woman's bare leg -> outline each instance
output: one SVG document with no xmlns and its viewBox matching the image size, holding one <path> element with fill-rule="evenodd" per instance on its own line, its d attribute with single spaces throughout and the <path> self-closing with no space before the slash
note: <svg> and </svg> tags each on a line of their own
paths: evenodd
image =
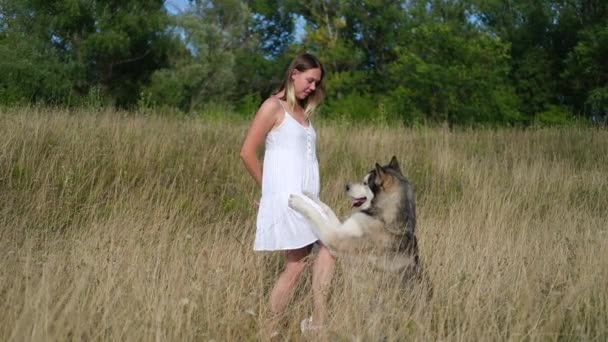
<svg viewBox="0 0 608 342">
<path fill-rule="evenodd" d="M 270 316 L 265 325 L 265 329 L 267 334 L 275 333 L 278 322 L 283 314 L 293 294 L 300 276 L 307 266 L 307 257 L 310 253 L 311 249 L 309 246 L 294 250 L 289 250 L 285 252 L 286 257 L 285 268 L 279 276 L 270 294 Z"/>
<path fill-rule="evenodd" d="M 314 309 L 312 318 L 312 322 L 314 326 L 322 327 L 325 323 L 327 316 L 327 307 L 328 295 L 331 281 L 333 277 L 335 268 L 335 257 L 330 252 L 328 248 L 321 243 L 318 254 L 314 262 L 312 278 L 313 302 Z"/>
</svg>

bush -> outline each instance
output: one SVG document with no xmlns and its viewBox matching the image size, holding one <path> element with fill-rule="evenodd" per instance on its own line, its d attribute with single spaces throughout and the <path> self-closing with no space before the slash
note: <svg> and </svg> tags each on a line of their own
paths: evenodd
<svg viewBox="0 0 608 342">
<path fill-rule="evenodd" d="M 373 118 L 378 112 L 379 105 L 378 101 L 374 96 L 366 94 L 361 94 L 351 93 L 339 99 L 333 99 L 327 103 L 325 110 L 328 113 L 327 116 L 354 120 L 368 120 Z"/>
<path fill-rule="evenodd" d="M 536 125 L 543 126 L 547 126 L 564 125 L 571 124 L 575 121 L 571 111 L 567 107 L 555 105 L 548 105 L 544 111 L 536 114 L 534 122 Z"/>
</svg>

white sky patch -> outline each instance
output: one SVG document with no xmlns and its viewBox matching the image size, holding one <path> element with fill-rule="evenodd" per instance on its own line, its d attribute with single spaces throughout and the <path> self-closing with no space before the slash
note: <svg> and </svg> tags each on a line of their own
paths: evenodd
<svg viewBox="0 0 608 342">
<path fill-rule="evenodd" d="M 188 1 L 189 0 L 167 0 L 164 5 L 168 12 L 173 15 L 176 15 L 185 11 L 190 5 Z"/>
</svg>

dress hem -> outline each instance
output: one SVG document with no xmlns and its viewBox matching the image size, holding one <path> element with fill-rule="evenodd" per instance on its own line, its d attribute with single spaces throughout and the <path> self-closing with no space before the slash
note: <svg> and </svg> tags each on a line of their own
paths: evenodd
<svg viewBox="0 0 608 342">
<path fill-rule="evenodd" d="M 253 250 L 256 252 L 267 252 L 280 251 L 293 250 L 303 248 L 313 244 L 319 242 L 319 238 L 300 246 L 296 246 L 292 247 L 292 246 L 273 248 L 267 247 L 256 247 L 254 246 Z"/>
</svg>

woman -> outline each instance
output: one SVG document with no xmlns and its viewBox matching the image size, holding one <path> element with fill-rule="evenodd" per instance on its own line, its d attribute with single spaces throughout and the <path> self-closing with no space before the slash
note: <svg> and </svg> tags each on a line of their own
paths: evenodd
<svg viewBox="0 0 608 342">
<path fill-rule="evenodd" d="M 312 317 L 303 321 L 301 326 L 303 330 L 318 330 L 325 323 L 327 311 L 326 306 L 328 288 L 334 271 L 335 259 L 326 247 L 321 244 L 306 219 L 288 207 L 289 194 L 307 192 L 318 197 L 320 184 L 318 160 L 316 154 L 316 133 L 310 120 L 324 96 L 323 82 L 324 76 L 323 66 L 315 56 L 306 53 L 295 57 L 286 71 L 283 81 L 279 89 L 263 103 L 256 114 L 242 146 L 240 155 L 247 170 L 261 188 L 262 194 L 258 211 L 256 235 L 254 247 L 255 251 L 283 251 L 285 258 L 285 267 L 275 283 L 270 295 L 270 309 L 271 315 L 265 326 L 266 333 L 276 336 L 276 326 L 287 306 L 299 279 L 307 264 L 307 257 L 311 252 L 314 243 L 319 243 L 319 250 L 313 266 L 312 286 L 314 311 Z M 257 156 L 257 149 L 265 143 L 263 168 Z"/>
</svg>

